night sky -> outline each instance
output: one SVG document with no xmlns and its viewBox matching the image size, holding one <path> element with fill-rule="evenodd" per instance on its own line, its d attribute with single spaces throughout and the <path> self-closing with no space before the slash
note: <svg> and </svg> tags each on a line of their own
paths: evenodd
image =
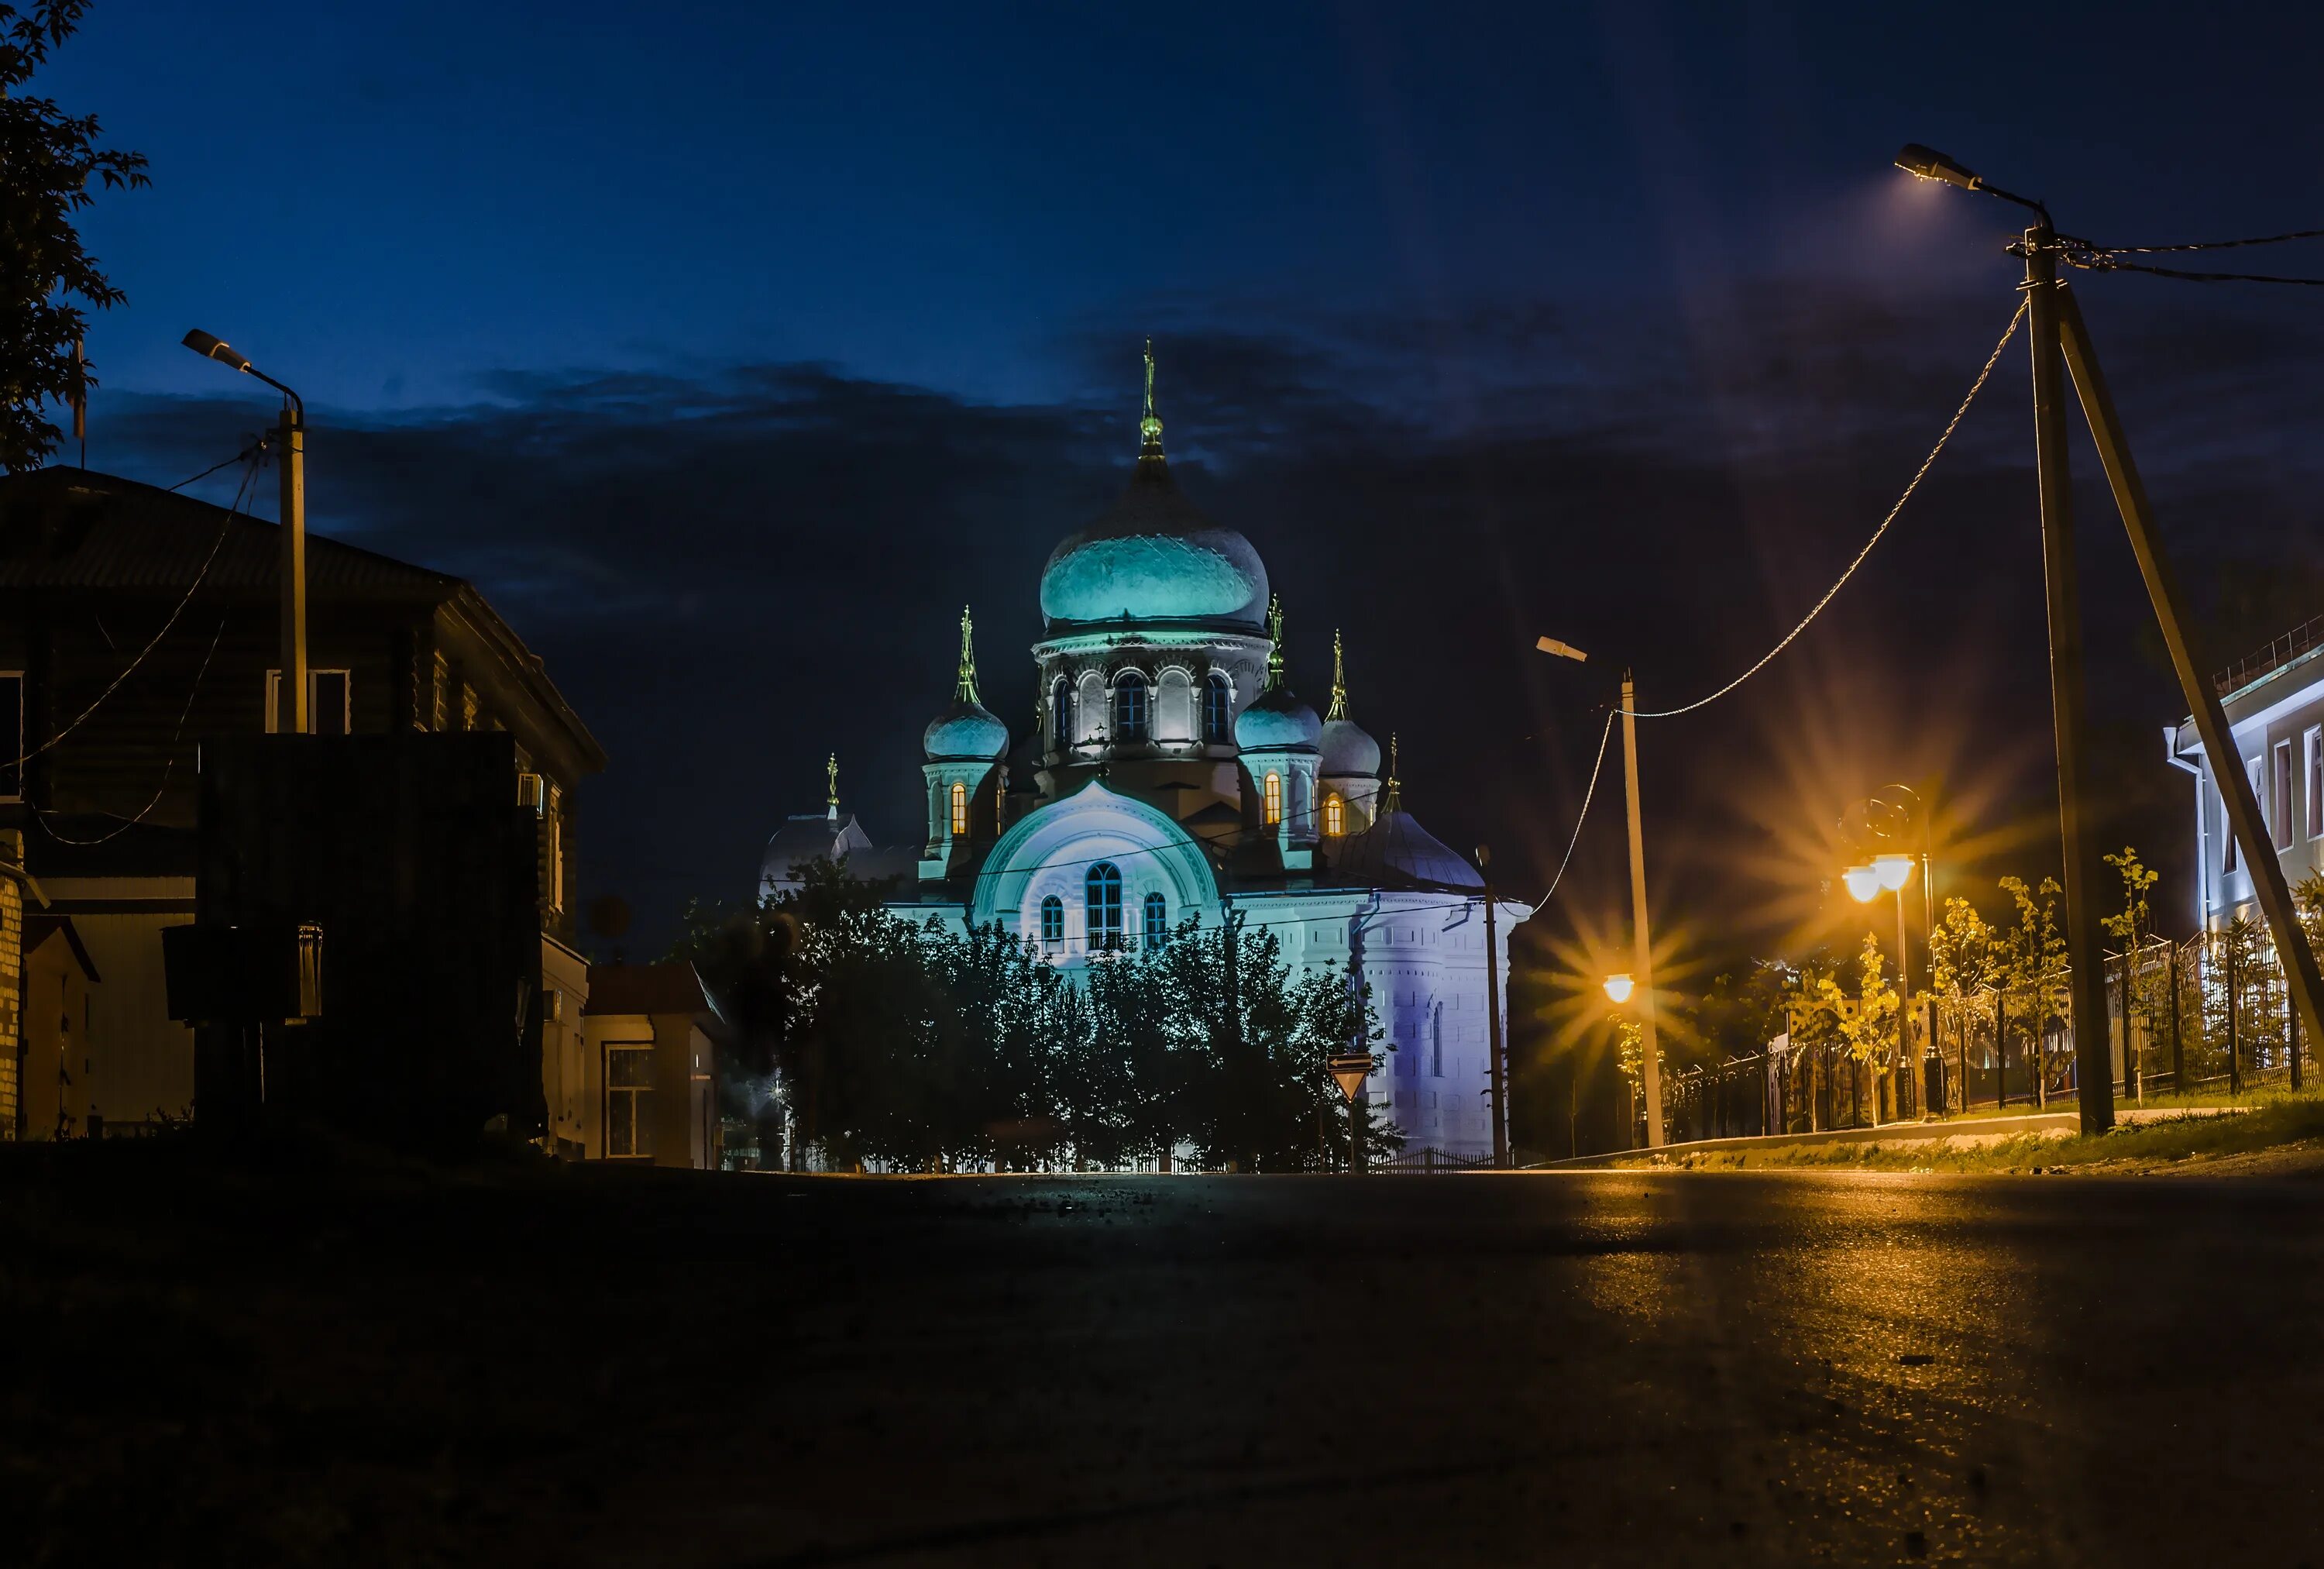
<svg viewBox="0 0 2324 1569">
<path fill-rule="evenodd" d="M 1494 844 L 1498 874 L 1533 898 L 1564 851 L 1615 664 L 1576 669 L 1530 651 L 1545 631 L 1637 669 L 1648 707 L 1720 686 L 1807 609 L 1871 530 L 1949 418 L 2015 308 L 2012 208 L 1897 174 L 1889 156 L 1915 139 L 2053 205 L 2061 227 L 2115 245 L 2324 227 L 2313 75 L 2324 24 L 2236 6 L 1664 7 L 1083 7 L 488 5 L 311 8 L 104 0 L 38 86 L 152 159 L 151 190 L 100 199 L 84 232 L 130 300 L 95 325 L 91 466 L 167 485 L 233 453 L 270 401 L 177 346 L 189 326 L 218 332 L 308 396 L 313 528 L 474 579 L 535 649 L 613 757 L 583 797 L 584 894 L 623 894 L 653 946 L 686 897 L 747 894 L 764 838 L 784 814 L 820 808 L 825 752 L 878 838 L 919 837 L 918 731 L 948 697 L 958 606 L 974 604 L 987 704 L 1017 727 L 1031 717 L 1039 565 L 1128 478 L 1143 337 L 1154 337 L 1167 446 L 1184 489 L 1262 551 L 1288 615 L 1292 682 L 1321 707 L 1333 626 L 1346 630 L 1354 716 L 1403 740 L 1406 805 L 1450 844 Z M 1732 699 L 1643 735 L 1657 913 L 1689 954 L 1795 943 L 1831 929 L 1831 826 L 1850 798 L 1893 778 L 1942 786 L 1953 878 L 2046 870 L 2055 854 L 2029 401 L 2022 337 L 1886 544 L 1812 632 Z M 2218 609 L 2215 664 L 2324 609 L 2317 514 L 2324 290 L 2236 289 L 2115 275 L 2077 283 L 2172 543 Z M 2167 917 L 2187 922 L 2188 781 L 2161 762 L 2161 727 L 2181 713 L 2093 463 L 2080 477 L 2093 679 L 2113 825 L 2164 868 Z M 1603 792 L 1544 935 L 1609 932 L 1623 919 L 1618 792 Z M 2236 253 L 2323 273 L 2324 253 Z"/>
</svg>

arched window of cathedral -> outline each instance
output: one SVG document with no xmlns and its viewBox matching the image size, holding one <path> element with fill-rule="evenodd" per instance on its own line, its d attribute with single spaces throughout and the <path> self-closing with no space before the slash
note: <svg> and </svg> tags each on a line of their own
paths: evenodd
<svg viewBox="0 0 2324 1569">
<path fill-rule="evenodd" d="M 1148 687 L 1143 676 L 1135 671 L 1124 671 L 1118 679 L 1114 690 L 1114 717 L 1113 738 L 1117 743 L 1143 743 L 1150 737 L 1150 706 Z"/>
<path fill-rule="evenodd" d="M 1070 743 L 1073 736 L 1072 725 L 1072 686 L 1066 678 L 1059 677 L 1053 685 L 1050 698 L 1049 726 L 1052 749 L 1062 748 Z"/>
<path fill-rule="evenodd" d="M 1264 820 L 1268 826 L 1280 825 L 1283 816 L 1283 802 L 1282 781 L 1280 774 L 1271 771 L 1265 776 L 1263 784 Z"/>
<path fill-rule="evenodd" d="M 1040 907 L 1040 923 L 1041 937 L 1044 945 L 1060 945 L 1065 939 L 1065 919 L 1062 900 L 1055 894 L 1043 899 Z"/>
<path fill-rule="evenodd" d="M 964 836 L 968 830 L 968 797 L 965 783 L 955 780 L 950 787 L 950 813 L 951 833 L 955 836 Z"/>
<path fill-rule="evenodd" d="M 1431 1071 L 1432 1076 L 1443 1077 L 1443 1005 L 1440 1000 L 1433 1006 L 1430 1024 Z"/>
<path fill-rule="evenodd" d="M 1213 672 L 1207 677 L 1204 686 L 1203 732 L 1204 739 L 1208 743 L 1225 744 L 1231 740 L 1231 699 L 1230 683 L 1222 673 Z"/>
<path fill-rule="evenodd" d="M 1345 833 L 1344 808 L 1342 798 L 1336 792 L 1327 794 L 1324 808 L 1323 832 L 1328 835 L 1338 836 Z"/>
<path fill-rule="evenodd" d="M 1091 867 L 1085 876 L 1086 924 L 1090 947 L 1094 950 L 1116 949 L 1121 946 L 1123 929 L 1122 889 L 1120 873 L 1111 862 L 1100 862 Z"/>
<path fill-rule="evenodd" d="M 1142 904 L 1144 943 L 1150 947 L 1162 944 L 1167 936 L 1167 909 L 1166 896 L 1157 891 L 1146 895 Z"/>
</svg>

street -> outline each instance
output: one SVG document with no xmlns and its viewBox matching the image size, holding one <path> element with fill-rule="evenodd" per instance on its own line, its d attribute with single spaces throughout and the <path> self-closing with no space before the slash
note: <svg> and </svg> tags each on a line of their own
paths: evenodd
<svg viewBox="0 0 2324 1569">
<path fill-rule="evenodd" d="M 597 1170 L 416 1182 L 180 1180 L 159 1208 L 110 1185 L 22 1188 L 7 1230 L 61 1280 L 52 1322 L 35 1293 L 11 1308 L 30 1396 L 53 1420 L 14 1435 L 19 1486 L 51 1471 L 43 1538 L 53 1562 L 100 1561 L 132 1547 L 183 1559 L 712 1564 L 2192 1563 L 2309 1563 L 2319 1542 L 2316 1341 L 2324 1306 L 2313 1183 L 2159 1178 L 1934 1178 L 1868 1174 L 859 1180 Z"/>
</svg>

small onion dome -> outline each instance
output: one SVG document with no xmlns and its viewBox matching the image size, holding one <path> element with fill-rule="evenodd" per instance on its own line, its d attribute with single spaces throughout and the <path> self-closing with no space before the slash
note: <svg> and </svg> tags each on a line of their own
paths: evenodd
<svg viewBox="0 0 2324 1569">
<path fill-rule="evenodd" d="M 1000 758 L 1009 747 L 1010 736 L 1005 724 L 977 702 L 958 697 L 924 730 L 924 752 L 928 761 L 988 761 Z"/>
<path fill-rule="evenodd" d="M 1236 744 L 1240 751 L 1315 751 L 1320 743 L 1323 726 L 1314 710 L 1285 687 L 1277 687 L 1260 695 L 1236 717 L 1234 727 Z"/>
<path fill-rule="evenodd" d="M 1321 733 L 1321 761 L 1318 773 L 1325 777 L 1379 777 L 1382 749 L 1368 733 L 1351 720 L 1335 719 L 1323 724 Z"/>
</svg>

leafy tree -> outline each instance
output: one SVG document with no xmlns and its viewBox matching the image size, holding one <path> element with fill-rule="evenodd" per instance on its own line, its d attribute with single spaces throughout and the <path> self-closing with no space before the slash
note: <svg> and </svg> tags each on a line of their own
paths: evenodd
<svg viewBox="0 0 2324 1569">
<path fill-rule="evenodd" d="M 2001 878 L 1999 887 L 2012 898 L 2017 919 L 2005 935 L 2001 971 L 2006 987 L 2030 999 L 2037 1100 L 2046 1104 L 2049 1074 L 2046 1030 L 2051 1019 L 2070 1022 L 2070 964 L 2066 942 L 2058 926 L 2058 906 L 2062 893 L 2056 879 L 2045 877 L 2033 889 L 2018 877 Z"/>
<path fill-rule="evenodd" d="M 1932 990 L 1952 1008 L 1958 1025 L 1962 1100 L 1966 1104 L 1969 1042 L 1970 1034 L 1970 1000 L 1997 982 L 2004 957 L 2002 934 L 1986 921 L 1969 900 L 1955 895 L 1948 898 L 1939 923 L 1930 935 Z"/>
<path fill-rule="evenodd" d="M 2123 909 L 2101 918 L 2104 928 L 2122 945 L 2122 989 L 2126 1064 L 2135 1073 L 2135 1043 L 2142 1029 L 2151 1039 L 2158 1016 L 2168 1006 L 2168 969 L 2159 974 L 2146 961 L 2145 950 L 2153 934 L 2149 894 L 2159 881 L 2159 874 L 2143 864 L 2134 846 L 2127 845 L 2118 854 L 2107 854 L 2103 861 L 2117 870 L 2122 887 Z"/>
<path fill-rule="evenodd" d="M 1821 976 L 1818 983 L 1835 1022 L 1838 1040 L 1853 1064 L 1878 1074 L 1885 1067 L 1893 1069 L 1899 996 L 1885 977 L 1885 956 L 1875 935 L 1868 932 L 1858 956 L 1857 993 L 1850 998 L 1833 975 Z M 1874 1119 L 1878 1121 L 1877 1088 L 1876 1082 Z"/>
<path fill-rule="evenodd" d="M 14 473 L 38 466 L 54 448 L 62 434 L 42 413 L 42 404 L 73 402 L 95 382 L 74 351 L 86 332 L 86 308 L 106 309 L 125 299 L 84 249 L 71 216 L 92 203 L 91 180 L 111 189 L 145 186 L 147 160 L 141 154 L 100 147 L 97 117 L 69 115 L 51 99 L 20 93 L 60 44 L 76 31 L 89 0 L 41 0 L 28 6 L 0 4 L 0 465 Z"/>
<path fill-rule="evenodd" d="M 1635 1128 L 1644 1091 L 1644 1069 L 1646 1058 L 1643 1025 L 1637 1020 L 1625 1019 L 1618 1024 L 1617 1033 L 1617 1062 L 1628 1094 L 1631 1109 L 1630 1124 Z M 1668 1059 L 1662 1050 L 1658 1035 L 1655 1061 L 1659 1082 L 1667 1084 Z M 1669 1131 L 1668 1101 L 1665 1096 L 1663 1137 L 1667 1141 Z"/>
</svg>

